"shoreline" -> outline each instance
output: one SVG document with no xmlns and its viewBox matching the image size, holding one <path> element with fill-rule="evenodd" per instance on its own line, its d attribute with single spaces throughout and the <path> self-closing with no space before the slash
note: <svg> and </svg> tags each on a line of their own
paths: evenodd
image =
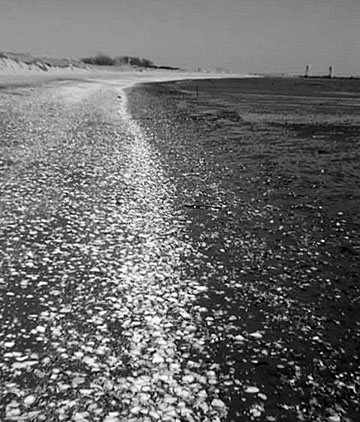
<svg viewBox="0 0 360 422">
<path fill-rule="evenodd" d="M 129 72 L 120 76 L 108 73 L 84 80 L 52 83 L 32 89 L 0 90 L 4 160 L 1 169 L 6 185 L 0 197 L 4 218 L 0 235 L 5 259 L 2 308 L 4 361 L 0 363 L 5 372 L 2 398 L 13 393 L 11 381 L 18 382 L 22 398 L 0 411 L 0 417 L 36 412 L 51 421 L 55 410 L 48 405 L 64 398 L 56 386 L 67 385 L 65 395 L 73 397 L 73 412 L 81 410 L 95 400 L 99 403 L 98 416 L 103 420 L 109 412 L 117 412 L 116 420 L 129 420 L 129 409 L 168 415 L 162 399 L 165 393 L 174 405 L 172 416 L 184 408 L 197 421 L 213 420 L 214 411 L 231 419 L 253 420 L 252 414 L 273 420 L 294 420 L 297 411 L 302 420 L 330 415 L 356 421 L 360 411 L 356 394 L 359 384 L 357 345 L 358 326 L 351 322 L 357 319 L 359 246 L 357 141 L 360 125 L 344 126 L 339 117 L 358 121 L 357 98 L 330 93 L 328 103 L 333 105 L 335 94 L 337 108 L 328 109 L 320 89 L 307 88 L 313 104 L 294 94 L 305 90 L 290 80 L 258 80 L 188 81 L 183 74 L 140 75 Z M 97 370 L 102 372 L 104 381 L 114 386 L 119 402 L 112 404 L 93 387 L 99 378 Z M 50 375 L 40 382 L 35 396 L 26 383 L 30 370 Z M 155 393 L 143 402 L 134 388 L 141 383 Z M 225 85 L 230 95 L 219 99 L 219 85 Z M 336 407 L 326 401 L 330 391 L 337 398 Z M 81 378 L 86 397 L 72 381 Z M 196 99 L 196 85 L 209 89 Z M 345 390 L 336 380 L 342 377 L 351 388 Z M 174 76 L 185 83 L 144 83 L 174 80 Z M 278 97 L 279 92 L 291 92 L 291 97 Z M 177 390 L 164 387 L 164 378 Z M 95 420 L 92 407 L 87 416 Z M 286 123 L 279 117 L 288 112 Z M 64 419 L 71 412 L 64 408 Z M 307 116 L 301 123 L 298 114 Z M 316 396 L 320 407 L 311 401 Z"/>
<path fill-rule="evenodd" d="M 170 179 L 177 182 L 176 207 L 187 214 L 186 234 L 199 254 L 199 258 L 187 267 L 187 277 L 202 277 L 210 288 L 206 297 L 199 298 L 196 305 L 205 310 L 201 320 L 208 321 L 208 336 L 214 338 L 209 354 L 220 370 L 220 397 L 229 407 L 229 415 L 250 415 L 253 403 L 242 392 L 252 386 L 258 392 L 256 410 L 277 419 L 292 420 L 297 403 L 302 400 L 301 418 L 307 420 L 314 414 L 322 418 L 325 413 L 337 415 L 337 410 L 325 402 L 329 391 L 333 391 L 344 416 L 357 421 L 359 409 L 354 395 L 338 387 L 333 381 L 341 373 L 345 373 L 350 386 L 357 380 L 356 326 L 348 322 L 357 319 L 358 288 L 356 274 L 359 263 L 359 256 L 357 175 L 343 155 L 356 147 L 356 124 L 348 130 L 335 119 L 331 124 L 312 124 L 311 120 L 316 113 L 318 123 L 325 108 L 321 94 L 312 114 L 300 99 L 294 109 L 289 106 L 294 96 L 283 105 L 275 95 L 262 101 L 244 88 L 235 101 L 214 105 L 218 97 L 203 97 L 198 101 L 194 95 L 174 96 L 173 86 L 149 85 L 135 88 L 131 96 L 130 111 L 161 156 Z M 292 125 L 277 122 L 274 113 L 281 115 L 286 105 Z M 309 115 L 308 124 L 297 124 L 297 113 L 304 109 Z M 339 163 L 346 163 L 348 180 L 339 180 Z M 325 365 L 334 369 L 328 372 L 317 361 L 319 354 Z M 310 402 L 315 395 L 323 407 L 318 408 Z M 349 112 L 344 100 L 342 107 L 349 119 Z M 225 374 L 233 374 L 235 379 L 226 379 Z M 279 87 L 273 88 L 269 80 L 270 90 L 278 92 Z M 317 382 L 307 383 L 312 376 Z M 243 383 L 238 389 L 237 379 Z"/>
<path fill-rule="evenodd" d="M 259 76 L 244 74 L 228 74 L 204 73 L 185 71 L 144 71 L 138 70 L 126 71 L 102 69 L 91 70 L 85 69 L 73 71 L 74 70 L 63 70 L 55 69 L 47 72 L 43 71 L 24 71 L 20 72 L 0 71 L 0 89 L 12 87 L 28 87 L 35 86 L 46 83 L 61 81 L 77 81 L 81 82 L 92 81 L 96 81 L 108 83 L 118 82 L 122 88 L 129 88 L 138 83 L 159 82 L 198 79 L 217 79 L 240 78 L 253 78 Z"/>
</svg>

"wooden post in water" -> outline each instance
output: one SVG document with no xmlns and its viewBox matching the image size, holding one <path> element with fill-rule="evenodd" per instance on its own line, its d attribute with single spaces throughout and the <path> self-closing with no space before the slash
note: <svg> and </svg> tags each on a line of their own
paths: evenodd
<svg viewBox="0 0 360 422">
<path fill-rule="evenodd" d="M 196 86 L 196 97 L 198 100 L 199 96 L 199 89 L 197 85 Z"/>
<path fill-rule="evenodd" d="M 306 67 L 305 76 L 305 78 L 308 78 L 310 73 L 310 68 L 312 67 L 308 64 Z"/>
<path fill-rule="evenodd" d="M 328 77 L 329 79 L 333 78 L 333 66 L 330 66 L 329 68 L 329 72 Z"/>
</svg>

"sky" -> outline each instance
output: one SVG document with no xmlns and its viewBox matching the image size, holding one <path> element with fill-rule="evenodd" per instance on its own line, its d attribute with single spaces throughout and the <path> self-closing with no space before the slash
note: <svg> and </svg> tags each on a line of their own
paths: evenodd
<svg viewBox="0 0 360 422">
<path fill-rule="evenodd" d="M 157 63 L 192 69 L 200 67 L 210 69 L 222 67 L 237 72 L 302 74 L 309 63 L 314 74 L 326 74 L 330 65 L 334 66 L 335 74 L 350 75 L 360 75 L 360 0 L 0 0 L 0 51 L 25 52 L 45 56 L 78 58 L 103 52 L 113 56 L 129 55 L 148 58 Z"/>
</svg>

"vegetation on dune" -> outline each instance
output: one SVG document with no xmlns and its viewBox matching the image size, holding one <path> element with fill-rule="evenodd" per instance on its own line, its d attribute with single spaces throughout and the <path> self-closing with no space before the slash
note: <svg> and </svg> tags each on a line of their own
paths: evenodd
<svg viewBox="0 0 360 422">
<path fill-rule="evenodd" d="M 102 66 L 125 65 L 129 65 L 141 67 L 154 68 L 156 67 L 153 62 L 149 60 L 144 58 L 124 56 L 120 56 L 115 58 L 113 58 L 105 54 L 100 53 L 93 57 L 87 57 L 82 59 L 82 62 L 88 64 Z"/>
<path fill-rule="evenodd" d="M 125 56 L 120 56 L 115 59 L 115 63 L 118 64 L 128 64 L 134 66 L 144 67 L 149 68 L 155 68 L 157 67 L 151 60 L 144 58 Z"/>
<path fill-rule="evenodd" d="M 119 66 L 128 65 L 138 67 L 155 69 L 159 69 L 178 70 L 178 68 L 167 66 L 158 66 L 154 64 L 151 60 L 144 58 L 135 57 L 129 56 L 119 56 L 114 58 L 102 53 L 100 53 L 93 57 L 86 57 L 81 59 L 82 62 L 86 64 L 101 66 Z"/>
<path fill-rule="evenodd" d="M 82 58 L 81 61 L 86 64 L 104 66 L 111 66 L 115 64 L 115 62 L 113 58 L 104 54 L 98 54 L 98 55 L 94 57 L 90 57 Z"/>
<path fill-rule="evenodd" d="M 129 66 L 142 68 L 172 70 L 180 70 L 176 67 L 157 65 L 151 60 L 144 58 L 129 56 L 122 56 L 112 57 L 103 53 L 98 53 L 97 55 L 83 58 L 78 60 L 63 58 L 35 57 L 29 54 L 2 52 L 0 50 L 0 59 L 8 59 L 20 64 L 30 66 L 35 66 L 46 71 L 50 68 L 55 67 L 65 68 L 70 67 L 86 67 L 86 65 L 103 66 Z"/>
<path fill-rule="evenodd" d="M 67 58 L 40 57 L 36 57 L 31 55 L 32 54 L 24 53 L 0 52 L 0 59 L 7 59 L 17 63 L 29 66 L 36 66 L 41 69 L 45 71 L 52 67 L 66 68 L 71 67 L 84 67 L 84 63 L 75 59 Z"/>
</svg>

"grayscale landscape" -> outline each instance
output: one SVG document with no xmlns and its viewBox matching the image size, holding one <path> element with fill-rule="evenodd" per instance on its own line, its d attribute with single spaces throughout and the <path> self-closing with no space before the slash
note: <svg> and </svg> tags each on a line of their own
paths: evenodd
<svg viewBox="0 0 360 422">
<path fill-rule="evenodd" d="M 360 339 L 360 143 L 360 70 L 353 54 L 352 36 L 359 32 L 352 19 L 360 10 L 353 0 L 328 3 L 327 8 L 303 1 L 304 10 L 287 1 L 281 8 L 275 0 L 239 3 L 225 0 L 221 9 L 214 0 L 185 7 L 175 0 L 160 6 L 156 0 L 131 2 L 89 1 L 81 16 L 76 12 L 83 2 L 47 4 L 3 1 L 0 19 L 0 81 L 0 421 L 37 422 L 357 422 L 360 418 Z M 106 47 L 94 54 L 93 27 Z M 291 22 L 293 30 L 285 40 L 283 24 Z M 18 37 L 13 22 L 23 25 L 24 36 Z M 301 37 L 308 47 L 291 50 Z M 27 53 L 31 41 L 42 54 Z M 265 28 L 251 33 L 253 20 Z M 240 42 L 243 26 L 249 32 L 245 42 Z M 331 44 L 326 36 L 336 33 L 339 38 Z M 65 49 L 78 58 L 63 58 Z M 324 38 L 312 38 L 315 28 Z M 120 37 L 126 29 L 130 37 Z"/>
</svg>

